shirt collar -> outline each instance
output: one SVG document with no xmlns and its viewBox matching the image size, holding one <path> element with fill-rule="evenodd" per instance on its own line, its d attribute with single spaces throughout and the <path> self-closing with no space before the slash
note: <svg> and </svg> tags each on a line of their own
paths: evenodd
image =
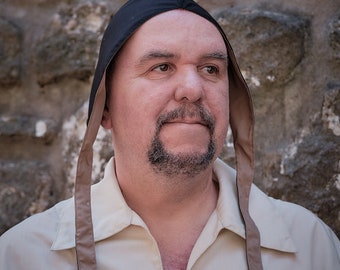
<svg viewBox="0 0 340 270">
<path fill-rule="evenodd" d="M 91 200 L 94 234 L 95 241 L 99 241 L 109 237 L 121 231 L 132 224 L 146 227 L 144 223 L 134 211 L 126 204 L 115 175 L 114 159 L 112 158 L 108 163 L 105 169 L 104 178 L 98 183 L 92 186 L 91 193 Z M 257 226 L 260 232 L 261 238 L 261 246 L 282 251 L 291 252 L 295 252 L 295 246 L 290 236 L 289 232 L 276 208 L 269 197 L 264 194 L 253 184 L 250 199 L 250 206 L 249 211 Z M 239 210 L 236 192 L 235 175 L 235 171 L 218 158 L 214 165 L 214 172 L 219 183 L 219 197 L 216 209 L 219 221 L 223 228 L 230 230 L 245 239 L 245 234 L 244 225 Z M 59 250 L 73 248 L 75 244 L 74 200 L 70 199 L 59 203 L 55 207 L 59 218 L 58 231 L 51 248 L 53 250 Z"/>
<path fill-rule="evenodd" d="M 261 246 L 286 252 L 296 252 L 296 248 L 289 232 L 289 230 L 276 206 L 272 202 L 273 199 L 269 197 L 261 191 L 254 185 L 252 185 L 249 201 L 249 211 L 251 216 L 259 230 L 261 238 Z M 223 227 L 235 233 L 245 239 L 245 227 L 239 210 L 236 186 L 236 171 L 230 167 L 218 158 L 214 165 L 214 172 L 219 183 L 220 191 L 216 210 Z"/>
<path fill-rule="evenodd" d="M 103 179 L 98 183 L 92 186 L 91 191 L 91 197 L 92 217 L 95 241 L 100 241 L 117 233 L 133 223 L 131 222 L 138 220 L 135 216 L 136 215 L 126 203 L 122 194 L 117 180 L 115 174 L 114 158 L 111 158 L 107 165 L 106 165 Z M 52 245 L 52 250 L 55 250 L 71 248 L 75 246 L 74 199 L 64 201 L 56 205 L 56 210 L 59 217 L 58 231 L 55 239 Z"/>
</svg>

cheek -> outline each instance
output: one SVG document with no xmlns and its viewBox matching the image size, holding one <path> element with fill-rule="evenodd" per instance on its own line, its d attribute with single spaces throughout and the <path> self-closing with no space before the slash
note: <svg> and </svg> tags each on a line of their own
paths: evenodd
<svg viewBox="0 0 340 270">
<path fill-rule="evenodd" d="M 125 145 L 129 145 L 130 147 L 147 148 L 155 132 L 156 123 L 159 112 L 160 102 L 154 99 L 150 96 L 143 95 L 143 91 L 141 89 L 139 93 L 135 94 L 137 91 L 129 93 L 125 93 L 116 98 L 111 104 L 112 112 L 111 111 L 112 119 L 112 129 L 116 142 L 124 142 Z"/>
<path fill-rule="evenodd" d="M 229 98 L 228 91 L 224 88 L 220 88 L 224 90 L 222 90 L 215 93 L 214 92 L 214 97 L 211 98 L 212 102 L 213 103 L 209 105 L 213 108 L 213 113 L 215 117 L 215 138 L 217 142 L 219 148 L 222 148 L 225 142 L 229 125 Z"/>
<path fill-rule="evenodd" d="M 224 145 L 226 138 L 229 126 L 229 117 L 228 112 L 225 116 L 220 118 L 220 121 L 216 122 L 216 127 L 215 134 L 218 145 L 222 147 Z"/>
<path fill-rule="evenodd" d="M 112 133 L 113 141 L 115 148 L 119 148 L 124 146 L 125 143 L 132 147 L 132 136 L 136 134 L 135 107 L 132 101 L 130 101 L 130 98 L 125 91 L 119 92 L 117 87 L 116 92 L 111 95 L 110 102 L 110 113 L 111 117 Z"/>
</svg>

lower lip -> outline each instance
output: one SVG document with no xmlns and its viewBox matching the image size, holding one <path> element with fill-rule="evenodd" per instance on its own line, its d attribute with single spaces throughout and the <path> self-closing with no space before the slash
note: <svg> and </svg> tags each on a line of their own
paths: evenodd
<svg viewBox="0 0 340 270">
<path fill-rule="evenodd" d="M 164 124 L 167 125 L 171 125 L 186 126 L 197 126 L 206 127 L 206 126 L 200 123 L 196 123 L 180 122 L 168 122 Z"/>
</svg>

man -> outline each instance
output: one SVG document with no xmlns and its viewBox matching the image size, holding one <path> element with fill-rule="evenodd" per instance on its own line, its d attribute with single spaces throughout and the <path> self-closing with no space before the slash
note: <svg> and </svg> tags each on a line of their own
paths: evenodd
<svg viewBox="0 0 340 270">
<path fill-rule="evenodd" d="M 79 159 L 75 197 L 60 203 L 43 213 L 30 218 L 7 232 L 0 240 L 0 269 L 77 269 L 134 269 L 340 269 L 340 244 L 334 233 L 314 215 L 299 206 L 269 198 L 251 184 L 253 172 L 253 118 L 251 101 L 248 89 L 237 66 L 234 55 L 225 35 L 214 19 L 193 1 L 153 0 L 128 1 L 113 18 L 104 35 L 101 50 L 91 93 L 88 125 Z M 92 187 L 90 200 L 90 183 L 93 142 L 100 124 L 111 131 L 115 154 L 106 167 L 104 179 Z M 237 173 L 217 158 L 224 143 L 229 123 L 233 131 L 237 163 Z"/>
</svg>

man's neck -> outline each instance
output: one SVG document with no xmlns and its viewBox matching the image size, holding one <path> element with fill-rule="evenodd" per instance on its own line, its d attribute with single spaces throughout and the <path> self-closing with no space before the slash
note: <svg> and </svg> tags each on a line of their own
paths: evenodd
<svg viewBox="0 0 340 270">
<path fill-rule="evenodd" d="M 160 173 L 155 172 L 149 169 L 136 172 L 129 167 L 128 171 L 116 165 L 116 175 L 124 197 L 128 205 L 144 219 L 152 218 L 153 219 L 160 219 L 164 217 L 168 218 L 170 214 L 175 220 L 182 215 L 187 216 L 193 211 L 197 216 L 197 211 L 201 212 L 206 208 L 210 215 L 211 211 L 215 208 L 218 196 L 215 184 L 212 178 L 212 166 L 193 177 L 189 177 L 185 175 L 178 175 L 169 177 Z"/>
<path fill-rule="evenodd" d="M 185 269 L 189 259 L 192 249 L 209 218 L 216 207 L 218 196 L 218 188 L 213 179 L 212 167 L 194 177 L 190 177 L 179 175 L 170 178 L 161 174 L 153 172 L 152 170 L 139 170 L 137 174 L 132 170 L 119 166 L 116 161 L 116 175 L 127 204 L 142 218 L 158 245 L 162 259 L 164 269 Z M 179 265 L 170 265 L 175 261 Z"/>
</svg>

